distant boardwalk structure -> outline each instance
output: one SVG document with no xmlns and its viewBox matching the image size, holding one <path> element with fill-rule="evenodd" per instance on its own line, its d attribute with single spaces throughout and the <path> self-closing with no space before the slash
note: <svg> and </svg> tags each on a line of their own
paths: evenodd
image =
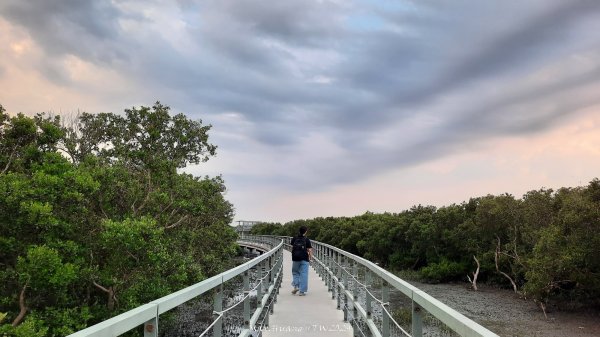
<svg viewBox="0 0 600 337">
<path fill-rule="evenodd" d="M 237 224 L 235 228 L 236 232 L 240 235 L 244 235 L 249 234 L 252 229 L 256 224 L 263 223 L 263 221 L 254 221 L 240 220 L 235 222 L 237 222 Z"/>
</svg>

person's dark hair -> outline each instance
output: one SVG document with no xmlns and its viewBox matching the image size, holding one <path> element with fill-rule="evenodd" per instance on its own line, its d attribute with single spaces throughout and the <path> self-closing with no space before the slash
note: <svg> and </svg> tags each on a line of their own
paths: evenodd
<svg viewBox="0 0 600 337">
<path fill-rule="evenodd" d="M 300 235 L 304 235 L 307 231 L 307 227 L 305 226 L 303 226 L 299 228 L 299 233 Z"/>
</svg>

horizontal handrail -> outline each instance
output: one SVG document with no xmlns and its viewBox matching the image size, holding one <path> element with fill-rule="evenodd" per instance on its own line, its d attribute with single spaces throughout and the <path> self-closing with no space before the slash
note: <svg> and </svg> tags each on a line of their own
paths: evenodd
<svg viewBox="0 0 600 337">
<path fill-rule="evenodd" d="M 162 314 L 221 285 L 232 278 L 239 276 L 248 271 L 270 257 L 278 253 L 283 246 L 283 241 L 275 239 L 271 242 L 275 247 L 251 260 L 217 275 L 141 306 L 116 316 L 80 331 L 73 333 L 67 337 L 110 337 L 117 336 L 133 329 L 153 319 L 158 320 L 158 315 Z"/>
<path fill-rule="evenodd" d="M 325 254 L 329 255 L 338 254 L 356 262 L 364 267 L 412 300 L 413 303 L 418 305 L 461 336 L 472 337 L 498 337 L 496 334 L 487 329 L 455 310 L 421 290 L 372 262 L 354 254 L 350 253 L 331 245 L 312 240 L 311 241 L 313 248 L 317 252 L 312 255 L 319 256 Z M 318 263 L 322 265 L 344 292 L 347 291 L 335 274 L 327 266 L 321 259 L 317 259 Z M 282 236 L 265 236 L 280 239 L 289 247 L 289 241 L 292 237 Z M 366 323 L 371 327 L 368 318 Z M 371 332 L 378 334 L 378 331 Z"/>
</svg>

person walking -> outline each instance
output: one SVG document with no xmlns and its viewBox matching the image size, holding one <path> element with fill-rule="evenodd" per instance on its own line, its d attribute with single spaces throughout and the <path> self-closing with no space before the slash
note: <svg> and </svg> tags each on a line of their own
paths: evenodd
<svg viewBox="0 0 600 337">
<path fill-rule="evenodd" d="M 293 288 L 292 293 L 294 295 L 299 292 L 299 296 L 305 296 L 308 289 L 308 278 L 309 264 L 312 258 L 312 248 L 310 240 L 306 237 L 307 227 L 303 226 L 299 228 L 299 235 L 291 239 L 290 243 L 292 247 L 292 262 L 293 260 L 292 271 L 293 279 L 292 284 Z"/>
</svg>

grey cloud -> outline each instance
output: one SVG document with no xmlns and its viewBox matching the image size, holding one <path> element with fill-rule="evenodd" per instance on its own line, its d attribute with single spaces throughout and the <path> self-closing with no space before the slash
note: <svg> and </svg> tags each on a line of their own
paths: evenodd
<svg viewBox="0 0 600 337">
<path fill-rule="evenodd" d="M 198 44 L 207 48 L 207 52 L 212 53 L 222 58 L 223 63 L 229 63 L 234 69 L 244 68 L 241 74 L 252 72 L 268 73 L 275 78 L 285 79 L 292 76 L 288 65 L 300 61 L 290 52 L 288 48 L 332 48 L 334 43 L 343 32 L 340 21 L 331 18 L 338 16 L 338 7 L 334 2 L 320 1 L 305 1 L 295 0 L 279 2 L 249 1 L 228 1 L 205 1 L 198 5 L 197 24 L 190 32 L 196 36 Z"/>
<path fill-rule="evenodd" d="M 59 62 L 53 59 L 47 60 L 38 67 L 40 71 L 45 77 L 49 79 L 56 84 L 62 86 L 67 86 L 73 83 L 72 82 L 67 69 Z"/>
<path fill-rule="evenodd" d="M 284 52 L 273 48 L 260 41 L 255 37 L 245 35 L 244 33 L 234 29 L 215 30 L 217 31 L 201 30 L 197 32 L 199 44 L 210 43 L 211 51 L 216 57 L 221 57 L 224 65 L 228 64 L 233 69 L 243 70 L 239 74 L 257 72 L 268 72 L 276 76 L 281 76 L 284 71 L 282 64 L 282 59 L 287 58 Z"/>
<path fill-rule="evenodd" d="M 245 29 L 246 35 L 279 40 L 286 44 L 327 47 L 325 42 L 334 40 L 344 33 L 341 24 L 344 7 L 332 1 L 298 0 L 293 0 L 273 2 L 267 2 L 256 0 L 242 2 L 227 0 L 210 2 L 211 11 L 217 11 Z"/>
<path fill-rule="evenodd" d="M 70 85 L 59 62 L 65 55 L 73 54 L 93 63 L 109 67 L 138 82 L 139 90 L 150 96 L 155 95 L 169 105 L 174 96 L 184 112 L 187 106 L 203 106 L 202 114 L 240 113 L 250 125 L 245 136 L 261 142 L 279 156 L 299 143 L 307 132 L 318 128 L 348 153 L 325 163 L 307 158 L 307 176 L 300 177 L 293 171 L 270 182 L 305 187 L 355 181 L 392 168 L 410 165 L 443 155 L 475 140 L 515 133 L 525 134 L 548 128 L 579 106 L 570 101 L 517 123 L 510 119 L 528 107 L 535 108 L 537 102 L 598 81 L 599 73 L 557 79 L 553 85 L 529 87 L 518 93 L 505 93 L 492 99 L 478 90 L 479 83 L 502 89 L 573 53 L 591 48 L 578 40 L 582 18 L 599 18 L 600 3 L 592 0 L 511 2 L 451 1 L 413 1 L 413 7 L 392 12 L 364 2 L 341 5 L 337 2 L 297 0 L 273 2 L 257 1 L 206 1 L 178 0 L 184 17 L 173 19 L 185 21 L 184 32 L 192 45 L 183 49 L 167 37 L 137 35 L 123 30 L 119 21 L 124 18 L 136 20 L 142 27 L 146 23 L 139 13 L 130 13 L 108 1 L 7 1 L 0 3 L 0 14 L 14 24 L 24 26 L 46 53 L 49 59 L 40 69 L 62 85 Z M 399 141 L 397 149 L 391 152 L 367 144 L 381 132 L 389 131 L 390 126 L 417 114 L 428 114 L 444 96 L 472 97 L 469 108 L 438 109 L 440 124 L 424 139 Z M 351 17 L 366 14 L 380 18 L 383 24 L 372 29 L 352 28 Z M 324 62 L 313 55 L 311 60 L 305 59 L 310 53 L 331 53 L 334 61 Z M 329 84 L 311 82 L 307 79 L 319 76 L 330 78 Z"/>
<path fill-rule="evenodd" d="M 556 57 L 565 44 L 568 30 L 584 16 L 597 14 L 600 9 L 600 3 L 596 1 L 586 0 L 566 2 L 527 22 L 508 33 L 490 41 L 487 46 L 483 46 L 477 49 L 468 57 L 449 70 L 439 80 L 420 92 L 410 94 L 405 98 L 420 100 L 424 97 L 429 97 L 454 86 L 460 85 L 480 77 L 507 72 L 518 72 L 534 63 L 539 63 L 550 57 Z"/>
<path fill-rule="evenodd" d="M 555 100 L 560 94 L 572 92 L 591 84 L 600 83 L 600 64 L 594 69 L 581 74 L 575 74 L 568 77 L 561 77 L 559 81 L 543 86 L 531 88 L 525 91 L 506 96 L 491 102 L 484 102 L 476 109 L 468 110 L 459 118 L 454 119 L 447 129 L 452 130 L 461 130 L 460 125 L 474 125 L 473 130 L 485 128 L 488 132 L 493 131 L 498 134 L 509 133 L 525 133 L 542 129 L 558 118 L 568 114 L 574 113 L 578 109 L 572 109 L 568 107 L 578 105 Z M 521 118 L 511 123 L 511 118 L 516 115 L 523 114 L 523 111 L 512 112 L 511 108 L 527 105 L 533 110 L 541 101 L 554 102 L 555 108 L 548 113 L 530 112 L 525 116 L 531 118 Z M 463 127 L 461 131 L 468 131 Z"/>
<path fill-rule="evenodd" d="M 105 49 L 104 43 L 115 39 L 119 33 L 119 27 L 118 20 L 120 13 L 110 2 L 94 1 L 61 0 L 51 1 L 30 1 L 6 0 L 0 6 L 0 14 L 15 24 L 25 27 L 35 40 L 51 55 L 61 55 L 70 54 L 81 55 L 85 58 L 98 62 L 107 62 L 116 57 L 124 57 L 118 50 Z"/>
<path fill-rule="evenodd" d="M 203 49 L 201 54 L 182 54 L 174 49 L 170 42 L 157 36 L 151 41 L 139 41 L 133 36 L 122 36 L 118 21 L 121 16 L 140 20 L 136 13 L 123 13 L 109 3 L 94 2 L 88 3 L 63 1 L 51 4 L 47 2 L 40 6 L 15 1 L 3 4 L 2 14 L 16 24 L 24 26 L 49 55 L 40 69 L 48 78 L 61 85 L 69 84 L 68 75 L 60 65 L 60 58 L 69 54 L 74 54 L 88 61 L 114 67 L 131 77 L 140 79 L 147 90 L 161 91 L 177 89 L 189 95 L 191 101 L 200 101 L 214 108 L 214 112 L 232 110 L 240 112 L 255 122 L 284 120 L 298 106 L 331 105 L 332 97 L 345 95 L 339 90 L 321 90 L 315 86 L 308 86 L 301 80 L 295 78 L 286 64 L 297 62 L 296 56 L 264 42 L 270 38 L 281 41 L 283 47 L 291 45 L 303 45 L 339 30 L 328 18 L 332 4 L 326 5 L 325 11 L 318 2 L 288 2 L 275 6 L 267 6 L 262 2 L 218 2 L 211 4 L 214 8 L 204 14 L 202 6 L 185 2 L 186 9 L 200 11 L 200 29 L 190 25 L 189 33 L 196 36 L 196 43 Z M 273 136 L 260 138 L 264 141 L 279 139 Z M 292 136 L 285 134 L 280 139 Z M 224 17 L 230 21 L 220 21 Z"/>
<path fill-rule="evenodd" d="M 62 57 L 73 55 L 90 62 L 102 65 L 113 65 L 117 62 L 121 62 L 129 58 L 126 50 L 131 45 L 119 41 L 120 28 L 118 22 L 120 12 L 110 2 L 94 1 L 61 0 L 53 1 L 30 1 L 8 0 L 0 2 L 0 15 L 14 24 L 25 28 L 30 35 L 43 49 L 45 54 L 41 64 L 33 65 L 49 80 L 57 85 L 66 86 L 72 85 L 69 72 L 61 62 Z"/>
<path fill-rule="evenodd" d="M 224 76 L 222 70 L 209 77 L 220 92 L 204 89 L 200 91 L 212 93 L 198 97 L 219 107 L 242 112 L 260 128 L 264 126 L 269 130 L 256 132 L 257 139 L 268 144 L 290 144 L 299 136 L 285 131 L 285 114 L 295 113 L 293 107 L 297 105 L 318 109 L 323 115 L 319 119 L 305 120 L 306 124 L 317 122 L 350 129 L 355 131 L 342 134 L 341 145 L 362 154 L 370 149 L 361 149 L 363 141 L 388 123 L 413 113 L 414 108 L 425 105 L 449 88 L 456 89 L 475 79 L 509 71 L 524 70 L 540 54 L 557 48 L 552 31 L 548 26 L 554 24 L 561 28 L 576 20 L 588 3 L 582 2 L 546 9 L 547 13 L 530 22 L 520 23 L 508 34 L 493 37 L 487 47 L 475 46 L 467 59 L 444 59 L 443 53 L 435 48 L 448 46 L 447 38 L 462 34 L 470 28 L 458 27 L 454 33 L 446 28 L 447 20 L 441 18 L 436 33 L 431 35 L 432 40 L 428 41 L 425 36 L 414 36 L 388 32 L 358 33 L 355 41 L 340 38 L 345 45 L 340 47 L 347 60 L 339 66 L 344 72 L 330 74 L 341 79 L 339 86 L 319 89 L 291 80 L 280 62 L 289 60 L 289 55 L 275 53 L 264 46 L 256 36 L 281 38 L 285 32 L 289 40 L 283 41 L 292 45 L 314 37 L 313 33 L 294 26 L 277 28 L 277 22 L 264 22 L 259 10 L 253 11 L 240 6 L 231 16 L 255 24 L 247 34 L 239 35 L 226 46 L 218 45 L 213 46 L 217 51 L 228 50 L 238 64 L 237 76 Z M 484 118 L 492 112 L 479 109 L 468 125 L 476 126 L 475 120 L 479 119 L 478 126 L 485 128 L 487 123 L 495 123 L 491 118 Z M 535 97 L 521 95 L 519 99 L 524 102 Z M 456 125 L 447 125 L 448 133 L 456 129 Z M 426 27 L 424 34 L 431 34 L 432 28 Z M 212 37 L 218 40 L 223 36 L 218 34 Z M 446 68 L 446 75 L 437 75 Z M 248 13 L 248 17 L 243 17 L 241 13 Z M 560 16 L 565 11 L 570 15 Z M 325 41 L 330 37 L 324 33 Z M 393 165 L 382 163 L 383 167 Z M 549 57 L 557 57 L 552 52 Z M 543 125 L 543 117 L 538 124 Z M 412 153 L 414 159 L 420 158 Z"/>
<path fill-rule="evenodd" d="M 549 59 L 562 57 L 569 49 L 565 49 L 566 39 L 582 17 L 598 15 L 600 3 L 594 1 L 584 0 L 557 4 L 545 3 L 542 14 L 533 14 L 524 21 L 515 23 L 515 27 L 501 34 L 489 35 L 486 45 L 472 45 L 468 38 L 487 33 L 480 28 L 505 16 L 497 14 L 498 8 L 483 7 L 480 14 L 476 5 L 471 10 L 470 16 L 482 18 L 448 28 L 448 19 L 434 15 L 407 21 L 407 13 L 402 13 L 398 18 L 388 14 L 388 20 L 397 20 L 399 25 L 413 24 L 409 32 L 378 32 L 366 35 L 359 40 L 360 46 L 350 48 L 349 52 L 355 55 L 339 67 L 345 75 L 358 88 L 376 93 L 376 102 L 360 102 L 338 114 L 337 121 L 347 127 L 356 129 L 377 128 L 403 116 L 410 115 L 415 107 L 428 104 L 447 92 L 457 90 L 478 80 L 496 77 L 503 77 L 529 71 Z M 455 48 L 465 48 L 467 56 L 456 56 Z M 376 118 L 364 118 L 372 111 L 380 111 Z M 516 9 L 512 7 L 502 8 L 506 16 Z M 459 7 L 449 12 L 464 11 L 468 16 L 465 6 Z M 348 113 L 364 117 L 348 118 Z"/>
<path fill-rule="evenodd" d="M 595 97 L 581 97 L 572 94 L 582 87 L 600 84 L 600 64 L 596 69 L 580 74 L 540 87 L 531 88 L 523 92 L 511 93 L 492 100 L 481 100 L 476 102 L 477 106 L 466 111 L 449 111 L 453 118 L 433 129 L 422 139 L 415 142 L 399 143 L 395 150 L 379 150 L 367 147 L 360 149 L 355 147 L 357 157 L 362 159 L 358 164 L 353 160 L 340 162 L 337 170 L 319 169 L 319 177 L 320 183 L 335 181 L 339 184 L 353 182 L 365 176 L 374 175 L 386 171 L 390 168 L 413 166 L 452 153 L 461 152 L 463 148 L 469 144 L 482 142 L 491 137 L 509 135 L 529 134 L 541 131 L 554 126 L 567 116 L 574 114 L 582 109 L 596 105 L 600 101 Z M 346 141 L 358 141 L 366 135 L 359 133 L 352 133 Z M 562 94 L 569 94 L 570 98 L 557 100 Z M 556 102 L 549 107 L 544 107 L 543 102 Z"/>
</svg>

